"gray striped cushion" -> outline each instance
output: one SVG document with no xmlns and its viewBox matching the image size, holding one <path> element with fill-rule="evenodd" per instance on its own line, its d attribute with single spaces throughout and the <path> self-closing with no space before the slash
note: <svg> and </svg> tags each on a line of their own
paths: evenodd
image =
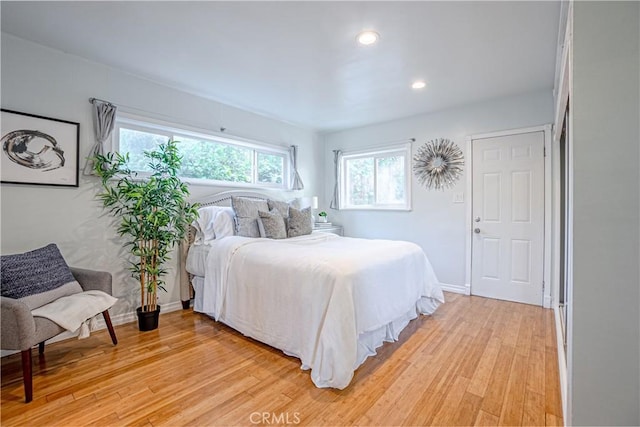
<svg viewBox="0 0 640 427">
<path fill-rule="evenodd" d="M 45 304 L 63 296 L 83 291 L 75 279 L 59 250 L 55 244 L 50 244 L 45 247 L 21 254 L 3 255 L 0 262 L 1 296 L 22 300 L 32 309 Z"/>
</svg>

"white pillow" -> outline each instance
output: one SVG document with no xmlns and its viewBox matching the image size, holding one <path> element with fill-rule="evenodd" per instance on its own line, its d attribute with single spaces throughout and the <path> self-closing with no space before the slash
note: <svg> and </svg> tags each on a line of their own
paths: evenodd
<svg viewBox="0 0 640 427">
<path fill-rule="evenodd" d="M 235 235 L 235 220 L 234 222 L 235 214 L 233 208 L 229 207 L 222 207 L 215 219 L 213 227 L 215 235 L 215 239 L 220 239 L 226 237 Z"/>
<path fill-rule="evenodd" d="M 193 245 L 202 245 L 205 239 L 214 239 L 215 235 L 213 229 L 213 219 L 217 216 L 218 212 L 217 208 L 212 210 L 213 207 L 202 207 L 198 209 L 198 218 L 191 224 L 196 230 L 196 234 Z"/>
<path fill-rule="evenodd" d="M 196 230 L 196 236 L 193 244 L 196 245 L 210 244 L 213 240 L 222 238 L 234 234 L 234 212 L 231 207 L 209 206 L 198 208 L 199 218 L 192 224 Z"/>
</svg>

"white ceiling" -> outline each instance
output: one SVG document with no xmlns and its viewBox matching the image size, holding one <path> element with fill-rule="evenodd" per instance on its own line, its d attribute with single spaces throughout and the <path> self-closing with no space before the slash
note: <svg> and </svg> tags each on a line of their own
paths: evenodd
<svg viewBox="0 0 640 427">
<path fill-rule="evenodd" d="M 1 27 L 4 32 L 139 75 L 198 95 L 319 131 L 329 131 L 364 125 L 537 90 L 553 90 L 560 2 L 243 2 L 15 2 L 1 1 Z M 363 29 L 374 29 L 382 35 L 379 43 L 371 47 L 358 46 L 355 35 Z M 412 81 L 419 78 L 428 81 L 427 89 L 415 91 L 410 88 Z"/>
</svg>

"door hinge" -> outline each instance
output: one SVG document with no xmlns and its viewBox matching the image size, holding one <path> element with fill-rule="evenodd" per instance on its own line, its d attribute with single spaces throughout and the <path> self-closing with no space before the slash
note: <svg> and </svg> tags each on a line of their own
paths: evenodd
<svg viewBox="0 0 640 427">
<path fill-rule="evenodd" d="M 545 285 L 545 281 L 543 281 L 542 284 L 542 288 L 543 294 L 544 294 L 546 283 Z"/>
<path fill-rule="evenodd" d="M 546 157 L 546 147 L 543 147 L 543 157 Z"/>
</svg>

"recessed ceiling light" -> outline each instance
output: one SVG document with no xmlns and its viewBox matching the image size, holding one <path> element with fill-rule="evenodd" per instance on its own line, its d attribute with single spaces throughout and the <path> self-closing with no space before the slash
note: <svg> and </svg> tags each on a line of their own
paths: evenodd
<svg viewBox="0 0 640 427">
<path fill-rule="evenodd" d="M 411 87 L 416 90 L 422 89 L 426 87 L 426 85 L 425 81 L 421 80 L 420 80 L 413 82 L 413 83 Z"/>
<path fill-rule="evenodd" d="M 368 31 L 363 31 L 357 35 L 357 40 L 360 44 L 365 45 L 370 45 L 374 44 L 378 41 L 379 37 L 379 35 L 376 31 L 366 30 Z"/>
</svg>

